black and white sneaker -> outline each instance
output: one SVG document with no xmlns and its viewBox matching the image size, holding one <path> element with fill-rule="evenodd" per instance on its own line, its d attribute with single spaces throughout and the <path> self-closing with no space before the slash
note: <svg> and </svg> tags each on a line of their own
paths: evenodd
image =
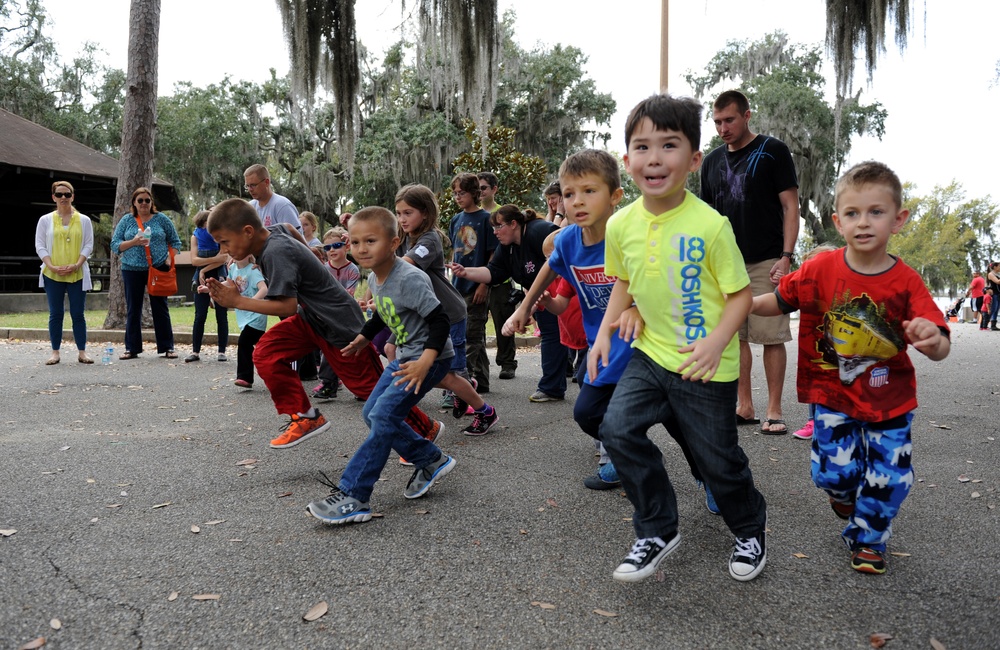
<svg viewBox="0 0 1000 650">
<path fill-rule="evenodd" d="M 731 576 L 738 581 L 750 581 L 758 575 L 766 564 L 766 550 L 765 531 L 761 530 L 757 537 L 747 538 L 735 538 L 734 549 L 729 562 L 729 571 Z"/>
<path fill-rule="evenodd" d="M 676 533 L 671 539 L 666 542 L 659 537 L 649 538 L 640 538 L 636 540 L 630 552 L 613 573 L 613 578 L 620 581 L 629 582 L 636 582 L 644 579 L 654 574 L 660 562 L 677 548 L 680 542 L 680 534 Z"/>
<path fill-rule="evenodd" d="M 483 412 L 474 412 L 473 422 L 463 430 L 464 434 L 470 436 L 480 436 L 484 435 L 498 422 L 499 418 L 495 408 L 488 405 L 489 413 Z"/>
</svg>

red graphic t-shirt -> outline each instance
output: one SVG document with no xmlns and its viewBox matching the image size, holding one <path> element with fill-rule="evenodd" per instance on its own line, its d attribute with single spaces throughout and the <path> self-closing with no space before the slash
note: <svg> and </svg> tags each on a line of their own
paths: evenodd
<svg viewBox="0 0 1000 650">
<path fill-rule="evenodd" d="M 907 413 L 917 408 L 915 372 L 907 353 L 903 322 L 918 317 L 926 318 L 947 332 L 942 312 L 935 303 L 919 275 L 899 258 L 891 269 L 876 275 L 856 273 L 847 265 L 844 248 L 819 254 L 802 265 L 797 271 L 782 278 L 776 292 L 785 311 L 800 310 L 799 350 L 797 384 L 798 400 L 803 403 L 820 404 L 864 422 L 881 422 Z"/>
</svg>

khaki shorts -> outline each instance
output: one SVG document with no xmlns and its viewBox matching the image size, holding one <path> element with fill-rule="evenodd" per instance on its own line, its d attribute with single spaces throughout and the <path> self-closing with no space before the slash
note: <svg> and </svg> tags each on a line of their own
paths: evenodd
<svg viewBox="0 0 1000 650">
<path fill-rule="evenodd" d="M 766 317 L 751 315 L 738 331 L 740 341 L 744 341 L 755 344 L 768 345 L 782 344 L 792 340 L 790 329 L 790 317 L 786 314 L 775 317 Z M 773 293 L 776 287 L 770 280 L 769 272 L 778 259 L 773 259 L 745 265 L 750 279 L 751 292 L 755 296 Z"/>
</svg>

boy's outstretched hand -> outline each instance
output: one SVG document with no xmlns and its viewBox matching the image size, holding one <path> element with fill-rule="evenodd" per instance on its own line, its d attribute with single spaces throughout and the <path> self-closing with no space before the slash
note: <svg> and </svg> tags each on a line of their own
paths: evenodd
<svg viewBox="0 0 1000 650">
<path fill-rule="evenodd" d="M 400 369 L 394 372 L 392 376 L 400 378 L 394 384 L 398 386 L 405 383 L 404 390 L 408 392 L 412 390 L 419 391 L 422 384 L 433 362 L 433 359 L 426 359 L 423 355 L 417 359 L 400 364 Z"/>
<path fill-rule="evenodd" d="M 903 322 L 904 331 L 911 344 L 915 348 L 929 358 L 936 361 L 944 359 L 950 353 L 950 340 L 942 334 L 938 326 L 926 318 L 919 317 L 912 320 Z"/>
<path fill-rule="evenodd" d="M 728 341 L 722 341 L 721 346 L 710 336 L 677 349 L 680 354 L 690 353 L 690 357 L 678 368 L 683 380 L 707 382 L 713 378 L 717 371 L 724 351 Z"/>
<path fill-rule="evenodd" d="M 353 356 L 357 355 L 359 351 L 366 347 L 370 341 L 360 334 L 358 334 L 355 339 L 346 346 L 341 349 L 341 353 L 346 356 Z"/>
<path fill-rule="evenodd" d="M 235 307 L 241 295 L 239 290 L 233 281 L 228 279 L 224 282 L 220 282 L 215 278 L 207 278 L 203 286 L 207 287 L 209 295 L 216 305 L 227 308 Z"/>
</svg>

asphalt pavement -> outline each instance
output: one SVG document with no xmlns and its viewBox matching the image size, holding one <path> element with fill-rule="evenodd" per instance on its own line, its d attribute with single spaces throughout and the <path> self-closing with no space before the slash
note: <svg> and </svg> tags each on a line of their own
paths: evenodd
<svg viewBox="0 0 1000 650">
<path fill-rule="evenodd" d="M 166 648 L 871 648 L 871 634 L 890 635 L 885 648 L 987 649 L 1000 647 L 1000 563 L 998 559 L 1000 457 L 997 362 L 999 334 L 956 323 L 951 357 L 936 364 L 912 352 L 918 371 L 920 407 L 914 420 L 914 463 L 917 481 L 895 524 L 886 576 L 854 573 L 838 533 L 842 526 L 809 476 L 809 443 L 787 436 L 764 436 L 756 426 L 741 427 L 741 441 L 768 507 L 768 566 L 752 583 L 737 583 L 726 570 L 733 539 L 720 518 L 709 513 L 676 445 L 659 426 L 651 434 L 660 445 L 678 493 L 682 542 L 654 578 L 633 585 L 616 582 L 610 576 L 633 542 L 630 505 L 621 490 L 589 491 L 581 483 L 597 467 L 592 442 L 572 422 L 573 384 L 564 403 L 529 403 L 540 368 L 538 350 L 520 350 L 516 380 L 500 381 L 494 372 L 489 400 L 500 411 L 500 424 L 484 438 L 465 437 L 450 413 L 438 413 L 436 391 L 421 404 L 447 424 L 439 444 L 457 459 L 457 467 L 423 499 L 409 501 L 401 494 L 412 470 L 390 459 L 371 501 L 378 516 L 368 523 L 329 528 L 306 514 L 305 505 L 328 491 L 317 479 L 319 470 L 336 479 L 366 433 L 359 404 L 346 391 L 318 408 L 333 422 L 330 431 L 289 450 L 271 450 L 267 444 L 282 423 L 260 381 L 250 393 L 234 389 L 235 361 L 185 363 L 147 353 L 134 361 L 79 365 L 69 343 L 58 366 L 45 366 L 47 342 L 0 339 L 0 648 L 17 648 L 45 636 L 47 648 L 99 649 Z M 794 398 L 794 346 L 790 343 L 784 414 L 792 431 L 803 423 L 807 409 Z M 765 393 L 758 347 L 753 381 L 759 417 L 763 415 Z M 322 602 L 327 612 L 312 622 L 302 617 Z"/>
</svg>

